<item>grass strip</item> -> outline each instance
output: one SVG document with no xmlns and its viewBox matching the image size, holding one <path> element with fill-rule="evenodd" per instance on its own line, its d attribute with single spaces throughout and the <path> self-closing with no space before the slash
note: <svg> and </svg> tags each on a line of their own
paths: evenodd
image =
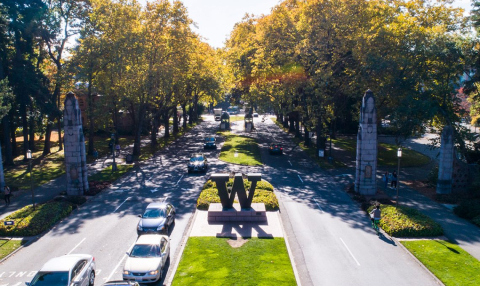
<svg viewBox="0 0 480 286">
<path fill-rule="evenodd" d="M 115 172 L 112 171 L 112 166 L 110 165 L 102 170 L 88 177 L 88 181 L 98 181 L 102 182 L 107 181 L 112 182 L 112 183 L 133 168 L 133 165 L 117 165 L 117 171 Z"/>
<path fill-rule="evenodd" d="M 243 136 L 239 136 L 228 132 L 224 132 L 225 142 L 221 150 L 220 154 L 219 159 L 226 162 L 238 164 L 243 165 L 253 166 L 257 166 L 262 165 L 261 158 L 261 153 L 257 143 L 255 139 L 249 137 Z M 237 154 L 237 157 L 234 155 Z"/>
<path fill-rule="evenodd" d="M 189 237 L 179 265 L 174 278 L 172 285 L 240 285 L 244 286 L 253 285 L 296 285 L 295 279 L 285 243 L 284 238 L 264 239 L 252 238 L 240 247 L 234 248 L 228 244 L 228 238 L 202 237 Z"/>
<path fill-rule="evenodd" d="M 27 242 L 23 240 L 0 240 L 0 260 L 4 258 L 17 249 L 21 246 Z"/>
<path fill-rule="evenodd" d="M 480 285 L 480 262 L 457 245 L 443 240 L 415 240 L 413 241 L 400 241 L 404 246 L 420 261 L 438 278 L 446 285 L 460 285 L 464 286 L 471 285 Z"/>
</svg>

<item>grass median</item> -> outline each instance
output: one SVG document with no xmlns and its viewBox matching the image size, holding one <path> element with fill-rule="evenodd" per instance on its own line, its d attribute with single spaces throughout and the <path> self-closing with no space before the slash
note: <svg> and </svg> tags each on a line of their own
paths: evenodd
<svg viewBox="0 0 480 286">
<path fill-rule="evenodd" d="M 460 285 L 464 286 L 471 285 L 480 285 L 480 262 L 457 245 L 443 240 L 414 240 L 412 241 L 401 241 L 402 244 L 433 273 L 438 278 L 446 285 Z"/>
<path fill-rule="evenodd" d="M 285 285 L 297 285 L 286 247 L 284 238 L 264 239 L 255 238 L 249 239 L 241 246 L 233 247 L 228 243 L 229 239 L 225 238 L 205 237 L 189 237 L 179 265 L 174 277 L 172 285 Z"/>
<path fill-rule="evenodd" d="M 221 150 L 220 154 L 219 159 L 226 162 L 243 165 L 253 166 L 257 166 L 262 165 L 260 149 L 255 139 L 248 137 L 235 135 L 229 132 L 223 132 L 222 134 L 225 138 L 225 142 Z"/>
<path fill-rule="evenodd" d="M 7 239 L 3 240 L 4 239 L 0 240 L 0 260 L 4 258 L 17 249 L 21 246 L 27 242 L 23 240 L 13 240 Z"/>
</svg>

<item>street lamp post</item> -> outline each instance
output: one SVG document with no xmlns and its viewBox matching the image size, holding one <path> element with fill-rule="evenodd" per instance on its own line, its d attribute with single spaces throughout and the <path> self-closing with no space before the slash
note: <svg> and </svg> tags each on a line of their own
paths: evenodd
<svg viewBox="0 0 480 286">
<path fill-rule="evenodd" d="M 396 189 L 397 193 L 396 198 L 396 206 L 398 209 L 399 192 L 399 181 L 400 167 L 400 163 L 402 155 L 402 149 L 400 148 L 399 147 L 397 152 L 398 162 L 397 179 L 396 185 Z"/>
<path fill-rule="evenodd" d="M 29 167 L 30 181 L 30 185 L 32 197 L 32 202 L 33 208 L 35 211 L 35 205 L 34 194 L 33 185 L 32 168 L 32 152 L 31 150 L 27 150 L 27 158 L 29 161 Z"/>
<path fill-rule="evenodd" d="M 115 135 L 113 132 L 111 135 L 112 156 L 113 158 L 112 171 L 117 171 L 117 166 L 115 160 Z"/>
<path fill-rule="evenodd" d="M 328 159 L 330 164 L 334 163 L 333 162 L 332 151 L 332 133 L 333 133 L 331 129 L 330 128 L 329 144 L 330 142 L 329 146 L 330 144 L 329 149 L 329 157 Z"/>
</svg>

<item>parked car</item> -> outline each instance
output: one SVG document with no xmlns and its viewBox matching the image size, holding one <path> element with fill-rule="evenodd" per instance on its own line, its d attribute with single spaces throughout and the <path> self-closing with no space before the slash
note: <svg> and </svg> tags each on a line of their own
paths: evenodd
<svg viewBox="0 0 480 286">
<path fill-rule="evenodd" d="M 283 147 L 281 145 L 277 144 L 271 144 L 269 148 L 269 153 L 273 155 L 274 154 L 278 154 L 282 155 L 283 153 Z"/>
<path fill-rule="evenodd" d="M 142 283 L 154 283 L 162 278 L 164 268 L 170 254 L 170 242 L 168 236 L 156 234 L 146 234 L 138 237 L 138 238 L 131 250 L 127 254 L 128 256 L 123 269 L 123 280 L 134 281 Z"/>
<path fill-rule="evenodd" d="M 164 233 L 168 235 L 170 226 L 175 223 L 175 208 L 170 203 L 162 202 L 149 203 L 143 215 L 139 215 L 140 219 L 137 226 L 137 235 L 152 233 Z"/>
<path fill-rule="evenodd" d="M 103 284 L 103 286 L 139 286 L 141 285 L 137 282 L 121 280 L 117 280 L 113 281 L 110 281 Z"/>
<path fill-rule="evenodd" d="M 96 265 L 95 264 L 95 260 L 93 256 L 88 254 L 70 254 L 53 258 L 46 262 L 33 278 L 30 282 L 26 282 L 25 285 L 36 286 L 68 286 L 72 285 L 79 286 L 92 286 L 94 285 Z"/>
<path fill-rule="evenodd" d="M 258 117 L 259 116 L 258 113 L 254 112 L 253 115 L 253 117 Z"/>
<path fill-rule="evenodd" d="M 188 169 L 188 173 L 195 172 L 204 172 L 206 173 L 208 167 L 208 163 L 206 158 L 204 154 L 200 153 L 195 153 L 191 157 L 187 167 Z"/>
<path fill-rule="evenodd" d="M 216 141 L 215 137 L 206 137 L 205 140 L 204 145 L 204 149 L 211 148 L 215 149 L 217 148 Z"/>
</svg>

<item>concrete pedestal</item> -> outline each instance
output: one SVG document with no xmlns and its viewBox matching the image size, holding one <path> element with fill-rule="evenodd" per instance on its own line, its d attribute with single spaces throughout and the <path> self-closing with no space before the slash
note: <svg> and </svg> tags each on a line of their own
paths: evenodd
<svg viewBox="0 0 480 286">
<path fill-rule="evenodd" d="M 239 203 L 233 204 L 233 208 L 228 208 L 230 209 L 223 208 L 221 203 L 213 203 L 209 205 L 208 214 L 208 222 L 266 222 L 267 218 L 265 206 L 263 203 L 252 203 L 251 208 L 242 209 Z"/>
</svg>

